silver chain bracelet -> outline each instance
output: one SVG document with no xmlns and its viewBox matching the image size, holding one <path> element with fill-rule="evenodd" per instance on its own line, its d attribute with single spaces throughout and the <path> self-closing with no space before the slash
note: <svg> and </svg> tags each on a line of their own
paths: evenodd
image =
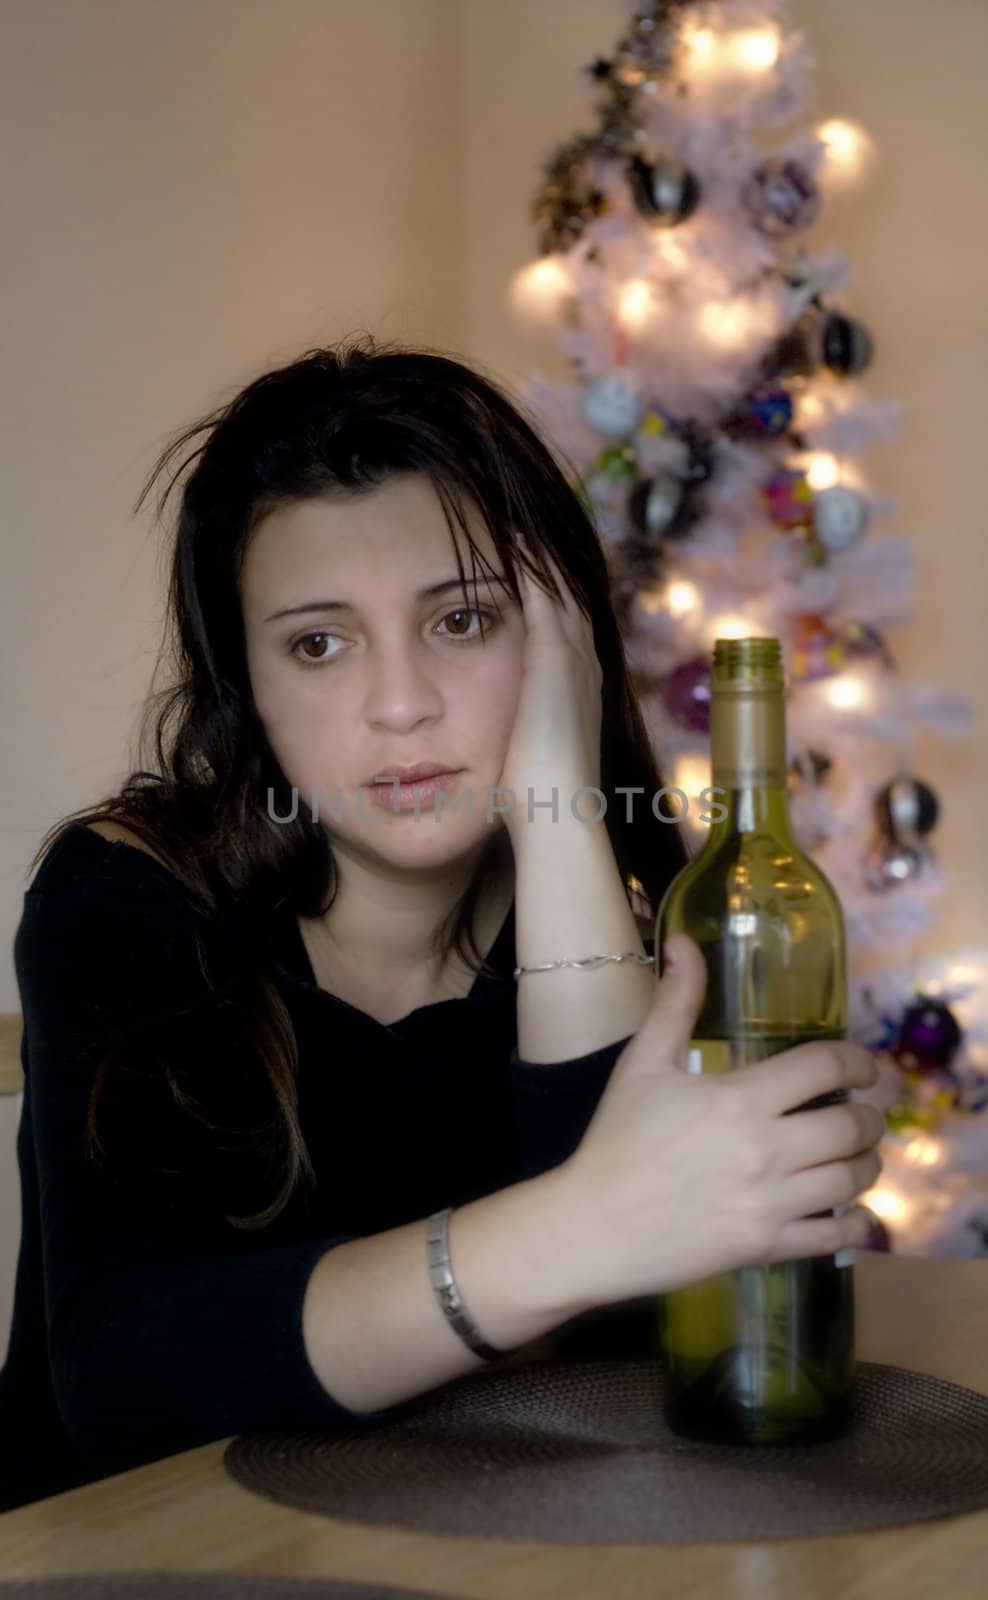
<svg viewBox="0 0 988 1600">
<path fill-rule="evenodd" d="M 514 968 L 515 979 L 526 973 L 547 971 L 566 966 L 582 970 L 589 970 L 609 961 L 619 962 L 629 960 L 653 966 L 654 962 L 652 957 L 634 952 L 625 952 L 617 954 L 602 954 L 579 960 L 562 959 L 528 967 L 519 966 Z"/>
</svg>

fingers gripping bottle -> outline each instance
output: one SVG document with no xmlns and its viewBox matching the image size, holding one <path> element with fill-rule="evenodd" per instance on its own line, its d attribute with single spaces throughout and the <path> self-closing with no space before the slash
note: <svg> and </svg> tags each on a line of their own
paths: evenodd
<svg viewBox="0 0 988 1600">
<path fill-rule="evenodd" d="M 773 637 L 716 640 L 711 688 L 712 819 L 705 844 L 668 887 L 656 918 L 656 952 L 671 933 L 684 932 L 695 938 L 706 958 L 709 980 L 689 1051 L 689 1071 L 730 1072 L 803 1042 L 847 1037 L 846 935 L 839 902 L 831 883 L 792 838 L 788 809 L 784 681 L 780 642 Z M 854 1375 L 853 1252 L 743 1268 L 666 1294 L 659 1302 L 659 1343 L 665 1367 L 666 1418 L 673 1431 L 691 1437 L 752 1444 L 788 1443 L 837 1436 L 851 1424 Z M 794 1109 L 799 1113 L 847 1098 L 840 1090 Z"/>
</svg>

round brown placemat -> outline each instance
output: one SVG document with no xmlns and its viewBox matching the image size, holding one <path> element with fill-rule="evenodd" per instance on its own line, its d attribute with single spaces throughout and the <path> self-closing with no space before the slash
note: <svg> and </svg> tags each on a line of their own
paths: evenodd
<svg viewBox="0 0 988 1600">
<path fill-rule="evenodd" d="M 0 1600 L 449 1600 L 448 1594 L 441 1596 L 430 1590 L 399 1588 L 348 1580 L 298 1578 L 234 1573 L 205 1573 L 185 1574 L 129 1571 L 123 1572 L 0 1581 Z"/>
<path fill-rule="evenodd" d="M 858 1363 L 853 1428 L 842 1438 L 810 1445 L 729 1446 L 700 1443 L 674 1435 L 663 1421 L 661 1363 L 654 1360 L 538 1363 L 467 1377 L 405 1404 L 399 1417 L 353 1430 L 241 1436 L 228 1444 L 223 1461 L 232 1478 L 248 1489 L 307 1512 L 427 1532 L 524 1541 L 589 1544 L 700 1543 L 809 1536 L 875 1529 L 988 1508 L 988 1397 L 942 1380 L 883 1364 Z"/>
</svg>

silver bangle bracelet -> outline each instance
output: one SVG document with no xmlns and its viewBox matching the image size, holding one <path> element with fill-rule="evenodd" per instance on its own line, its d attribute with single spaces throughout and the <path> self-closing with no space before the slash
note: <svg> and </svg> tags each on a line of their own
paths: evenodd
<svg viewBox="0 0 988 1600">
<path fill-rule="evenodd" d="M 514 968 L 514 977 L 517 978 L 526 973 L 547 971 L 567 966 L 587 971 L 609 961 L 619 962 L 629 960 L 653 966 L 654 962 L 652 957 L 634 952 L 624 952 L 619 954 L 602 954 L 579 960 L 562 959 L 528 967 L 519 966 Z"/>
<path fill-rule="evenodd" d="M 452 1207 L 447 1207 L 432 1214 L 427 1220 L 427 1255 L 430 1280 L 443 1313 L 449 1323 L 472 1351 L 488 1360 L 493 1360 L 507 1353 L 488 1344 L 482 1337 L 464 1305 L 451 1271 L 448 1246 L 448 1221 Z"/>
</svg>

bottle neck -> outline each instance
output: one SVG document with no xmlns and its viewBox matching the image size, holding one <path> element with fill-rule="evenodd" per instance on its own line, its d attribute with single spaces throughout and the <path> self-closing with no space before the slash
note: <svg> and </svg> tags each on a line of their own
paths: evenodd
<svg viewBox="0 0 988 1600">
<path fill-rule="evenodd" d="M 795 848 L 790 822 L 786 754 L 785 704 L 783 683 L 734 681 L 714 684 L 711 702 L 711 767 L 712 805 L 726 810 L 725 816 L 710 823 L 710 841 L 739 832 L 763 832 Z"/>
</svg>

